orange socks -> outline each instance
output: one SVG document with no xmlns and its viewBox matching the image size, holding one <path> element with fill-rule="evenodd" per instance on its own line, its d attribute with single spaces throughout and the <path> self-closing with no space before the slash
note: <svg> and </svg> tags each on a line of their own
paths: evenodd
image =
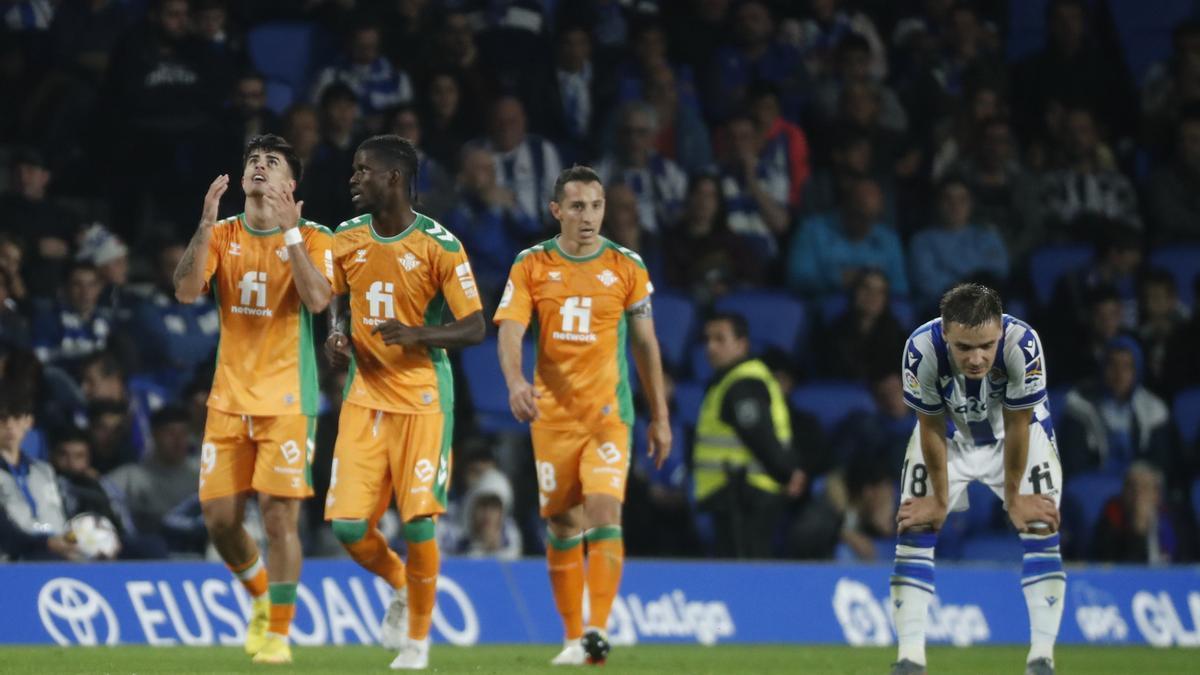
<svg viewBox="0 0 1200 675">
<path fill-rule="evenodd" d="M 269 618 L 268 632 L 283 637 L 287 637 L 290 630 L 290 625 L 294 616 L 297 587 L 295 582 L 287 583 L 271 583 L 269 587 L 270 599 L 271 604 Z"/>
<path fill-rule="evenodd" d="M 621 526 L 602 526 L 585 531 L 584 539 L 587 543 L 587 582 L 590 606 L 589 626 L 605 632 L 612 604 L 618 589 L 622 572 L 624 552 Z"/>
<path fill-rule="evenodd" d="M 396 590 L 404 587 L 406 583 L 405 567 L 404 563 L 396 553 L 389 548 L 385 539 L 379 530 L 370 526 L 363 537 L 357 541 L 344 545 L 352 558 L 363 567 L 383 579 Z"/>
<path fill-rule="evenodd" d="M 241 565 L 226 564 L 234 576 L 239 579 L 251 598 L 259 598 L 268 592 L 268 579 L 266 570 L 259 555 L 255 553 L 251 561 Z"/>
<path fill-rule="evenodd" d="M 407 573 L 409 613 L 409 638 L 415 640 L 425 640 L 429 635 L 436 598 L 436 589 L 440 563 L 440 555 L 435 536 L 434 520 L 428 518 L 419 518 L 404 524 L 404 534 L 408 547 Z"/>
<path fill-rule="evenodd" d="M 547 560 L 551 584 L 556 606 L 563 620 L 565 631 L 565 637 L 569 640 L 579 639 L 583 634 L 582 604 L 584 585 L 584 564 L 583 535 L 578 535 L 565 539 L 559 539 L 552 532 L 548 532 Z"/>
</svg>

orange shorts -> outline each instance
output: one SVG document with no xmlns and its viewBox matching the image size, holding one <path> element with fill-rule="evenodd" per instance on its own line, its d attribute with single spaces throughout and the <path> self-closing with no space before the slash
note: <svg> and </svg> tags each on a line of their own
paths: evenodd
<svg viewBox="0 0 1200 675">
<path fill-rule="evenodd" d="M 313 495 L 311 467 L 316 427 L 316 417 L 301 415 L 260 416 L 238 415 L 209 408 L 207 415 L 201 457 L 199 480 L 199 496 L 202 502 L 251 490 L 278 497 L 307 498 Z"/>
<path fill-rule="evenodd" d="M 402 521 L 444 513 L 451 466 L 451 447 L 453 416 L 441 413 L 412 415 L 373 410 L 346 402 L 341 410 L 325 510 L 325 519 L 370 520 L 379 517 L 390 493 L 394 493 Z"/>
<path fill-rule="evenodd" d="M 538 480 L 540 512 L 543 517 L 555 515 L 582 503 L 586 494 L 603 494 L 612 496 L 623 502 L 630 463 L 631 431 L 627 424 L 606 424 L 593 430 L 546 428 L 533 425 L 531 431 Z"/>
</svg>

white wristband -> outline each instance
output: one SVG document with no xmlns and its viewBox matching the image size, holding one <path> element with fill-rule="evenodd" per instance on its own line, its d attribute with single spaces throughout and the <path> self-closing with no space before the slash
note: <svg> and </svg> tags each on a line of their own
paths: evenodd
<svg viewBox="0 0 1200 675">
<path fill-rule="evenodd" d="M 285 231 L 283 237 L 286 246 L 295 245 L 303 243 L 303 237 L 298 226 Z"/>
</svg>

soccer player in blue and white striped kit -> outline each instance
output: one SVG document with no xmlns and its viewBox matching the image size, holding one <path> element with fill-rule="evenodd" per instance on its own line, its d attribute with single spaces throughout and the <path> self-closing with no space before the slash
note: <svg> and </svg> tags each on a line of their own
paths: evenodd
<svg viewBox="0 0 1200 675">
<path fill-rule="evenodd" d="M 966 488 L 971 481 L 980 480 L 1001 498 L 1024 547 L 1022 583 L 1031 625 L 1031 645 L 1026 668 L 1027 675 L 1053 674 L 1053 649 L 1061 620 L 1066 580 L 1060 552 L 1058 531 L 1062 473 L 1047 402 L 1045 358 L 1037 332 L 1026 323 L 1003 313 L 1001 299 L 995 291 L 979 284 L 961 284 L 948 291 L 940 301 L 941 317 L 924 324 L 911 335 L 904 349 L 902 371 L 905 402 L 917 412 L 918 422 L 908 445 L 901 477 L 902 502 L 897 515 L 899 533 L 891 586 L 892 610 L 899 641 L 899 656 L 891 671 L 893 675 L 926 673 L 925 637 L 928 603 L 934 592 L 934 548 L 938 532 L 950 511 L 968 507 Z"/>
</svg>

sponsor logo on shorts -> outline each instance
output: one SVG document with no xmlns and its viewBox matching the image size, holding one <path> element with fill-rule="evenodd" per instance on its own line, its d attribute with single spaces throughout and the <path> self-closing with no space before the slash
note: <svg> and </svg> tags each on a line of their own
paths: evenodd
<svg viewBox="0 0 1200 675">
<path fill-rule="evenodd" d="M 430 461 L 426 459 L 419 460 L 414 468 L 414 472 L 418 480 L 423 483 L 431 481 L 435 473 L 435 469 Z"/>
</svg>

